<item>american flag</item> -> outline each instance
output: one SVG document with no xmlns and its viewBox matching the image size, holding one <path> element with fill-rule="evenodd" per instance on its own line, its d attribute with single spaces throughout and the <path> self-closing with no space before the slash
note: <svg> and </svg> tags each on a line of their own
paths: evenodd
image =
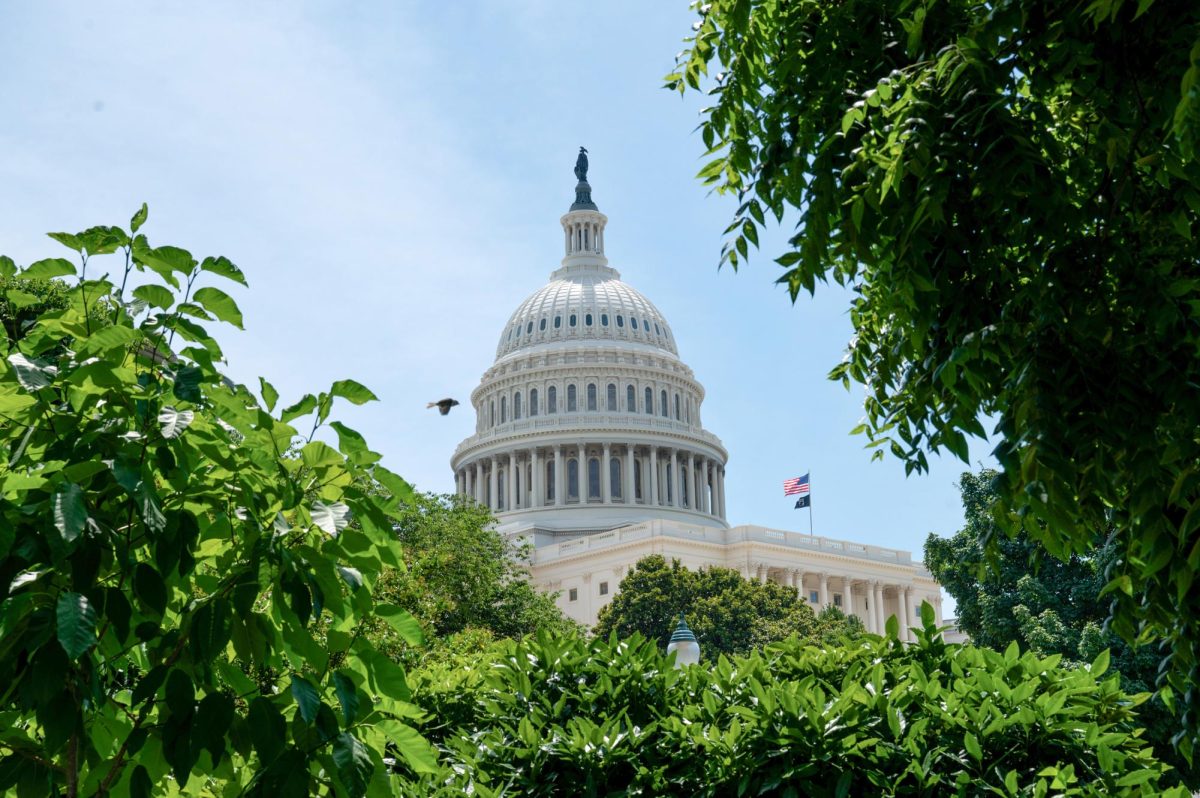
<svg viewBox="0 0 1200 798">
<path fill-rule="evenodd" d="M 784 495 L 787 496 L 808 494 L 810 491 L 809 474 L 802 475 L 804 476 L 789 479 L 784 481 Z"/>
</svg>

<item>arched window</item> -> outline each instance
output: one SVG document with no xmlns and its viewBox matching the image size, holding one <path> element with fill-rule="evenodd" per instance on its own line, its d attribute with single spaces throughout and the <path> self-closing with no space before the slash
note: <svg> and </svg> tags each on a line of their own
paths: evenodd
<svg viewBox="0 0 1200 798">
<path fill-rule="evenodd" d="M 597 388 L 595 384 L 587 384 L 587 410 L 593 412 L 597 411 Z"/>
<path fill-rule="evenodd" d="M 557 391 L 555 386 L 549 386 L 547 393 L 547 414 L 553 414 L 557 413 Z"/>
<path fill-rule="evenodd" d="M 673 503 L 674 496 L 673 492 L 674 482 L 672 478 L 672 469 L 670 463 L 665 464 L 666 500 L 668 504 Z"/>
<path fill-rule="evenodd" d="M 644 393 L 644 409 L 647 414 L 653 414 L 654 410 L 653 405 L 653 396 L 651 387 L 646 387 Z"/>
<path fill-rule="evenodd" d="M 579 499 L 579 464 L 577 459 L 572 458 L 568 460 L 568 466 L 567 473 L 568 480 L 567 500 Z"/>
<path fill-rule="evenodd" d="M 660 413 L 662 417 L 669 417 L 667 393 L 665 389 L 661 391 L 660 398 Z"/>
<path fill-rule="evenodd" d="M 606 314 L 601 314 L 601 326 L 607 327 L 609 324 L 609 319 L 608 314 L 604 313 Z"/>
<path fill-rule="evenodd" d="M 632 329 L 637 330 L 638 328 L 638 323 L 636 317 L 630 316 L 630 325 Z"/>
<path fill-rule="evenodd" d="M 561 316 L 554 316 L 554 328 L 558 330 L 561 326 Z"/>
<path fill-rule="evenodd" d="M 526 334 L 531 334 L 532 332 L 533 325 L 532 321 L 527 322 Z"/>
<path fill-rule="evenodd" d="M 622 499 L 621 460 L 616 457 L 612 457 L 609 464 L 610 472 L 610 493 L 613 498 L 618 499 Z"/>
<path fill-rule="evenodd" d="M 679 394 L 675 394 L 674 399 L 674 416 L 677 421 L 682 420 L 681 409 L 681 403 Z"/>
<path fill-rule="evenodd" d="M 643 500 L 642 476 L 641 458 L 635 458 L 634 463 L 634 486 L 635 500 L 639 501 Z"/>
<path fill-rule="evenodd" d="M 626 410 L 628 412 L 636 412 L 636 394 L 634 386 L 632 384 L 627 385 Z"/>
<path fill-rule="evenodd" d="M 577 393 L 576 386 L 573 384 L 568 386 L 567 391 L 567 412 L 575 412 L 577 409 Z"/>
<path fill-rule="evenodd" d="M 600 462 L 598 458 L 589 458 L 588 463 L 588 499 L 601 499 Z"/>
<path fill-rule="evenodd" d="M 569 319 L 569 327 L 577 327 L 577 314 L 570 314 Z"/>
<path fill-rule="evenodd" d="M 607 387 L 607 411 L 611 412 L 615 412 L 618 410 L 617 401 L 617 385 L 610 383 Z"/>
<path fill-rule="evenodd" d="M 539 322 L 539 331 L 544 331 L 546 328 L 547 322 L 546 318 L 542 318 Z"/>
<path fill-rule="evenodd" d="M 522 395 L 520 391 L 514 394 L 513 415 L 514 420 L 519 420 L 522 416 Z"/>
<path fill-rule="evenodd" d="M 500 399 L 500 423 L 502 424 L 507 421 L 507 399 L 504 395 Z"/>
<path fill-rule="evenodd" d="M 555 498 L 556 483 L 555 474 L 556 461 L 553 459 L 548 459 L 546 463 L 545 492 L 547 502 L 553 502 Z"/>
<path fill-rule="evenodd" d="M 618 314 L 616 317 L 616 325 L 619 329 L 624 327 L 624 317 Z"/>
<path fill-rule="evenodd" d="M 538 389 L 534 388 L 530 390 L 529 403 L 529 414 L 531 417 L 539 415 L 539 403 L 538 405 L 539 394 Z"/>
<path fill-rule="evenodd" d="M 489 426 L 495 426 L 495 403 L 493 399 L 489 405 Z"/>
<path fill-rule="evenodd" d="M 654 325 L 656 335 L 661 335 L 661 331 L 657 322 Z"/>
<path fill-rule="evenodd" d="M 585 315 L 585 326 L 592 326 L 593 322 L 593 316 L 590 312 Z"/>
</svg>

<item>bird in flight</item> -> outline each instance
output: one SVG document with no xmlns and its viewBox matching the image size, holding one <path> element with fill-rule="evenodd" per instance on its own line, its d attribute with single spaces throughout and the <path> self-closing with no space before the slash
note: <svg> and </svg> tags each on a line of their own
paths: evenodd
<svg viewBox="0 0 1200 798">
<path fill-rule="evenodd" d="M 445 398 L 438 401 L 428 403 L 426 408 L 432 408 L 437 407 L 441 415 L 447 415 L 452 407 L 456 406 L 460 403 L 452 398 Z"/>
</svg>

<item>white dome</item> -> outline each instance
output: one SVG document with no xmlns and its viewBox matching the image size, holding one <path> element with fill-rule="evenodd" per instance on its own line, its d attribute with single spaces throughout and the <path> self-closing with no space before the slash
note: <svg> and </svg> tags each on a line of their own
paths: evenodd
<svg viewBox="0 0 1200 798">
<path fill-rule="evenodd" d="M 550 282 L 525 299 L 511 316 L 500 337 L 496 352 L 497 359 L 528 348 L 559 342 L 622 342 L 667 352 L 677 357 L 678 353 L 669 327 L 664 317 L 646 297 L 622 281 L 618 272 L 610 267 L 597 265 L 581 266 L 562 267 L 551 274 Z"/>
</svg>

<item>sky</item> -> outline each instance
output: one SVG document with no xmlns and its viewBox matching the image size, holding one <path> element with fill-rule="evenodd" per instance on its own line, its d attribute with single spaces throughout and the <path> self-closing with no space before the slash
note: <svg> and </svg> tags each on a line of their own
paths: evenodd
<svg viewBox="0 0 1200 798">
<path fill-rule="evenodd" d="M 670 319 L 681 355 L 707 390 L 702 418 L 730 451 L 726 486 L 729 521 L 808 532 L 810 517 L 782 496 L 782 480 L 811 472 L 815 534 L 912 551 L 918 559 L 928 533 L 951 534 L 963 525 L 956 479 L 969 466 L 949 456 L 931 458 L 931 473 L 907 478 L 898 460 L 871 462 L 862 437 L 848 434 L 862 417 L 862 391 L 826 380 L 850 339 L 849 294 L 832 284 L 791 304 L 772 259 L 783 251 L 786 228 L 763 236 L 763 250 L 737 272 L 716 267 L 733 200 L 711 194 L 694 177 L 705 161 L 697 127 L 706 98 L 661 88 L 694 18 L 685 2 L 309 2 L 0 2 L 0 251 L 22 264 L 68 253 L 43 234 L 127 222 L 143 201 L 150 205 L 150 243 L 183 246 L 198 256 L 226 255 L 246 272 L 251 288 L 230 287 L 244 314 L 245 333 L 227 327 L 218 334 L 234 378 L 252 385 L 265 376 L 288 402 L 346 377 L 369 385 L 381 402 L 335 409 L 335 416 L 363 433 L 387 466 L 427 492 L 452 492 L 451 453 L 475 429 L 468 396 L 492 361 L 500 334 L 515 306 L 544 283 L 563 255 L 559 218 L 572 202 L 577 147 L 588 147 L 594 200 L 609 219 L 605 244 L 611 264 Z M 465 404 L 443 419 L 425 404 L 452 395 Z M 972 445 L 971 467 L 991 462 L 987 441 Z"/>
</svg>

